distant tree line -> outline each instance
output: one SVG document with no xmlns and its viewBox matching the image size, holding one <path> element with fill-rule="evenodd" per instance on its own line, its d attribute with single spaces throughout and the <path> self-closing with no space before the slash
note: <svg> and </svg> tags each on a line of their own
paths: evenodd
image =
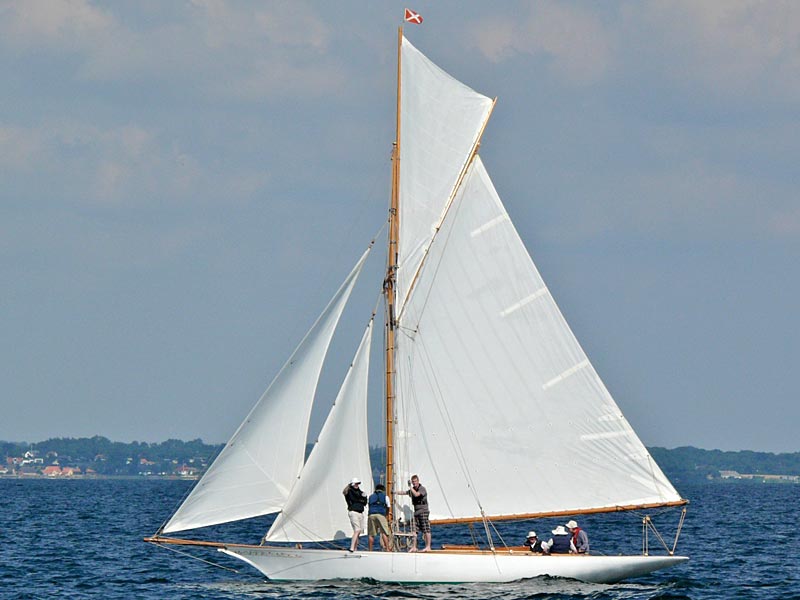
<svg viewBox="0 0 800 600">
<path fill-rule="evenodd" d="M 779 454 L 764 452 L 707 450 L 688 446 L 671 449 L 656 447 L 649 448 L 651 455 L 673 483 L 696 483 L 720 478 L 720 471 L 736 471 L 742 474 L 777 475 L 800 475 L 800 452 Z"/>
<path fill-rule="evenodd" d="M 58 463 L 81 467 L 84 471 L 89 468 L 102 475 L 133 475 L 145 473 L 168 473 L 175 470 L 175 465 L 191 465 L 201 471 L 221 450 L 224 444 L 206 444 L 200 439 L 186 441 L 171 439 L 157 443 L 137 442 L 113 442 L 101 435 L 88 438 L 55 438 L 33 443 L 0 441 L 0 453 L 7 458 L 23 456 L 27 452 L 33 452 L 44 459 L 44 464 Z M 743 474 L 767 474 L 800 475 L 800 452 L 777 454 L 764 452 L 707 450 L 690 447 L 671 449 L 653 447 L 648 450 L 670 480 L 677 484 L 719 480 L 720 471 L 737 471 Z M 373 469 L 372 477 L 378 482 L 385 459 L 385 448 L 373 447 L 370 452 Z M 305 455 L 312 449 L 309 444 Z"/>
<path fill-rule="evenodd" d="M 137 442 L 114 442 L 102 436 L 95 436 L 90 438 L 53 438 L 36 443 L 18 442 L 0 442 L 0 451 L 6 459 L 13 457 L 21 457 L 30 452 L 43 459 L 43 465 L 56 464 L 80 467 L 85 473 L 88 468 L 101 475 L 126 475 L 172 473 L 181 465 L 190 465 L 200 471 L 223 448 L 222 444 L 214 445 L 206 444 L 200 439 L 185 441 L 173 439 L 157 443 Z"/>
</svg>

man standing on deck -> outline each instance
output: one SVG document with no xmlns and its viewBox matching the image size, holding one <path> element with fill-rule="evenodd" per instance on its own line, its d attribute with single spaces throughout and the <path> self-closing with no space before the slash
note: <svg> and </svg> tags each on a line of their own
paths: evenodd
<svg viewBox="0 0 800 600">
<path fill-rule="evenodd" d="M 367 503 L 367 497 L 359 487 L 361 482 L 359 478 L 353 478 L 343 491 L 346 501 L 348 510 L 348 514 L 353 531 L 349 552 L 353 552 L 357 549 L 360 533 L 365 530 L 364 523 L 364 509 Z"/>
<path fill-rule="evenodd" d="M 390 539 L 390 531 L 386 516 L 388 512 L 389 504 L 389 500 L 385 492 L 385 488 L 383 484 L 378 484 L 375 488 L 375 492 L 368 497 L 368 547 L 369 551 L 373 551 L 374 539 L 374 535 L 380 535 L 380 546 L 386 551 L 391 550 Z"/>
<path fill-rule="evenodd" d="M 431 550 L 431 532 L 429 518 L 429 509 L 427 499 L 427 491 L 420 483 L 417 475 L 413 475 L 409 483 L 410 487 L 407 493 L 411 498 L 412 503 L 414 507 L 414 525 L 412 529 L 412 547 L 408 550 L 411 552 L 417 552 L 417 533 L 421 532 L 425 541 L 425 547 L 421 552 L 426 552 Z"/>
</svg>

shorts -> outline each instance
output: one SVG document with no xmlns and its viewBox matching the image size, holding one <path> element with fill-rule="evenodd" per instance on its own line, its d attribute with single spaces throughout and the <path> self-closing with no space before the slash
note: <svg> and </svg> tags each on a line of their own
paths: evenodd
<svg viewBox="0 0 800 600">
<path fill-rule="evenodd" d="M 390 535 L 389 525 L 385 516 L 381 514 L 371 514 L 368 518 L 368 535 L 373 536 L 382 533 L 386 535 Z"/>
<path fill-rule="evenodd" d="M 412 530 L 415 532 L 430 533 L 431 531 L 429 519 L 429 512 L 423 512 L 425 513 L 415 514 L 414 519 Z"/>
<path fill-rule="evenodd" d="M 364 512 L 348 511 L 350 522 L 354 532 L 357 530 L 362 532 L 365 530 L 364 521 Z"/>
</svg>

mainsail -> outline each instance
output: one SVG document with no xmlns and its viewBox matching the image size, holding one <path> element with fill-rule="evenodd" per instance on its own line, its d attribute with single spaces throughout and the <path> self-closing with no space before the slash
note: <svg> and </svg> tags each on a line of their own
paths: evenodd
<svg viewBox="0 0 800 600">
<path fill-rule="evenodd" d="M 207 471 L 162 530 L 167 533 L 238 520 L 281 511 L 302 467 L 311 408 L 323 362 L 340 316 L 368 254 L 368 248 L 297 348 Z"/>
<path fill-rule="evenodd" d="M 285 505 L 266 536 L 267 541 L 285 541 L 306 542 L 350 538 L 352 533 L 341 490 L 354 476 L 362 478 L 362 489 L 368 491 L 372 480 L 368 441 L 367 418 L 367 390 L 372 327 L 372 318 L 361 340 L 350 368 L 313 449 L 294 486 Z"/>
<path fill-rule="evenodd" d="M 517 233 L 481 161 L 477 156 L 434 242 L 399 326 L 397 370 L 398 401 L 398 481 L 403 481 L 412 472 L 419 473 L 430 494 L 432 520 L 459 520 L 564 512 L 680 501 L 680 496 L 659 469 L 622 414 L 570 330 Z"/>
</svg>

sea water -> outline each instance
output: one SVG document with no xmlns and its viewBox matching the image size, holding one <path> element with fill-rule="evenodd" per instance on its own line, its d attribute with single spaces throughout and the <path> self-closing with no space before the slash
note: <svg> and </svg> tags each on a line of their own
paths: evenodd
<svg viewBox="0 0 800 600">
<path fill-rule="evenodd" d="M 682 486 L 679 491 L 691 501 L 676 553 L 691 556 L 689 563 L 615 585 L 588 584 L 546 577 L 501 584 L 403 586 L 366 581 L 336 581 L 309 583 L 272 583 L 245 564 L 212 550 L 191 551 L 208 563 L 142 542 L 142 537 L 152 534 L 185 494 L 192 482 L 155 480 L 49 480 L 37 479 L 0 479 L 0 598 L 195 599 L 199 598 L 246 599 L 330 598 L 337 599 L 400 598 L 450 599 L 459 598 L 516 600 L 556 598 L 642 600 L 800 598 L 800 542 L 797 513 L 800 485 L 737 483 Z M 583 516 L 578 519 L 589 535 L 593 554 L 641 553 L 642 546 L 641 514 L 624 514 Z M 206 538 L 256 544 L 270 521 L 266 518 L 202 531 Z M 544 536 L 564 519 L 501 524 L 493 535 L 511 545 L 521 544 L 529 528 Z M 650 512 L 666 543 L 672 545 L 680 514 L 680 510 Z M 466 526 L 433 528 L 434 546 L 443 542 L 469 543 L 472 535 Z M 648 540 L 653 554 L 664 549 L 651 533 Z"/>
</svg>

